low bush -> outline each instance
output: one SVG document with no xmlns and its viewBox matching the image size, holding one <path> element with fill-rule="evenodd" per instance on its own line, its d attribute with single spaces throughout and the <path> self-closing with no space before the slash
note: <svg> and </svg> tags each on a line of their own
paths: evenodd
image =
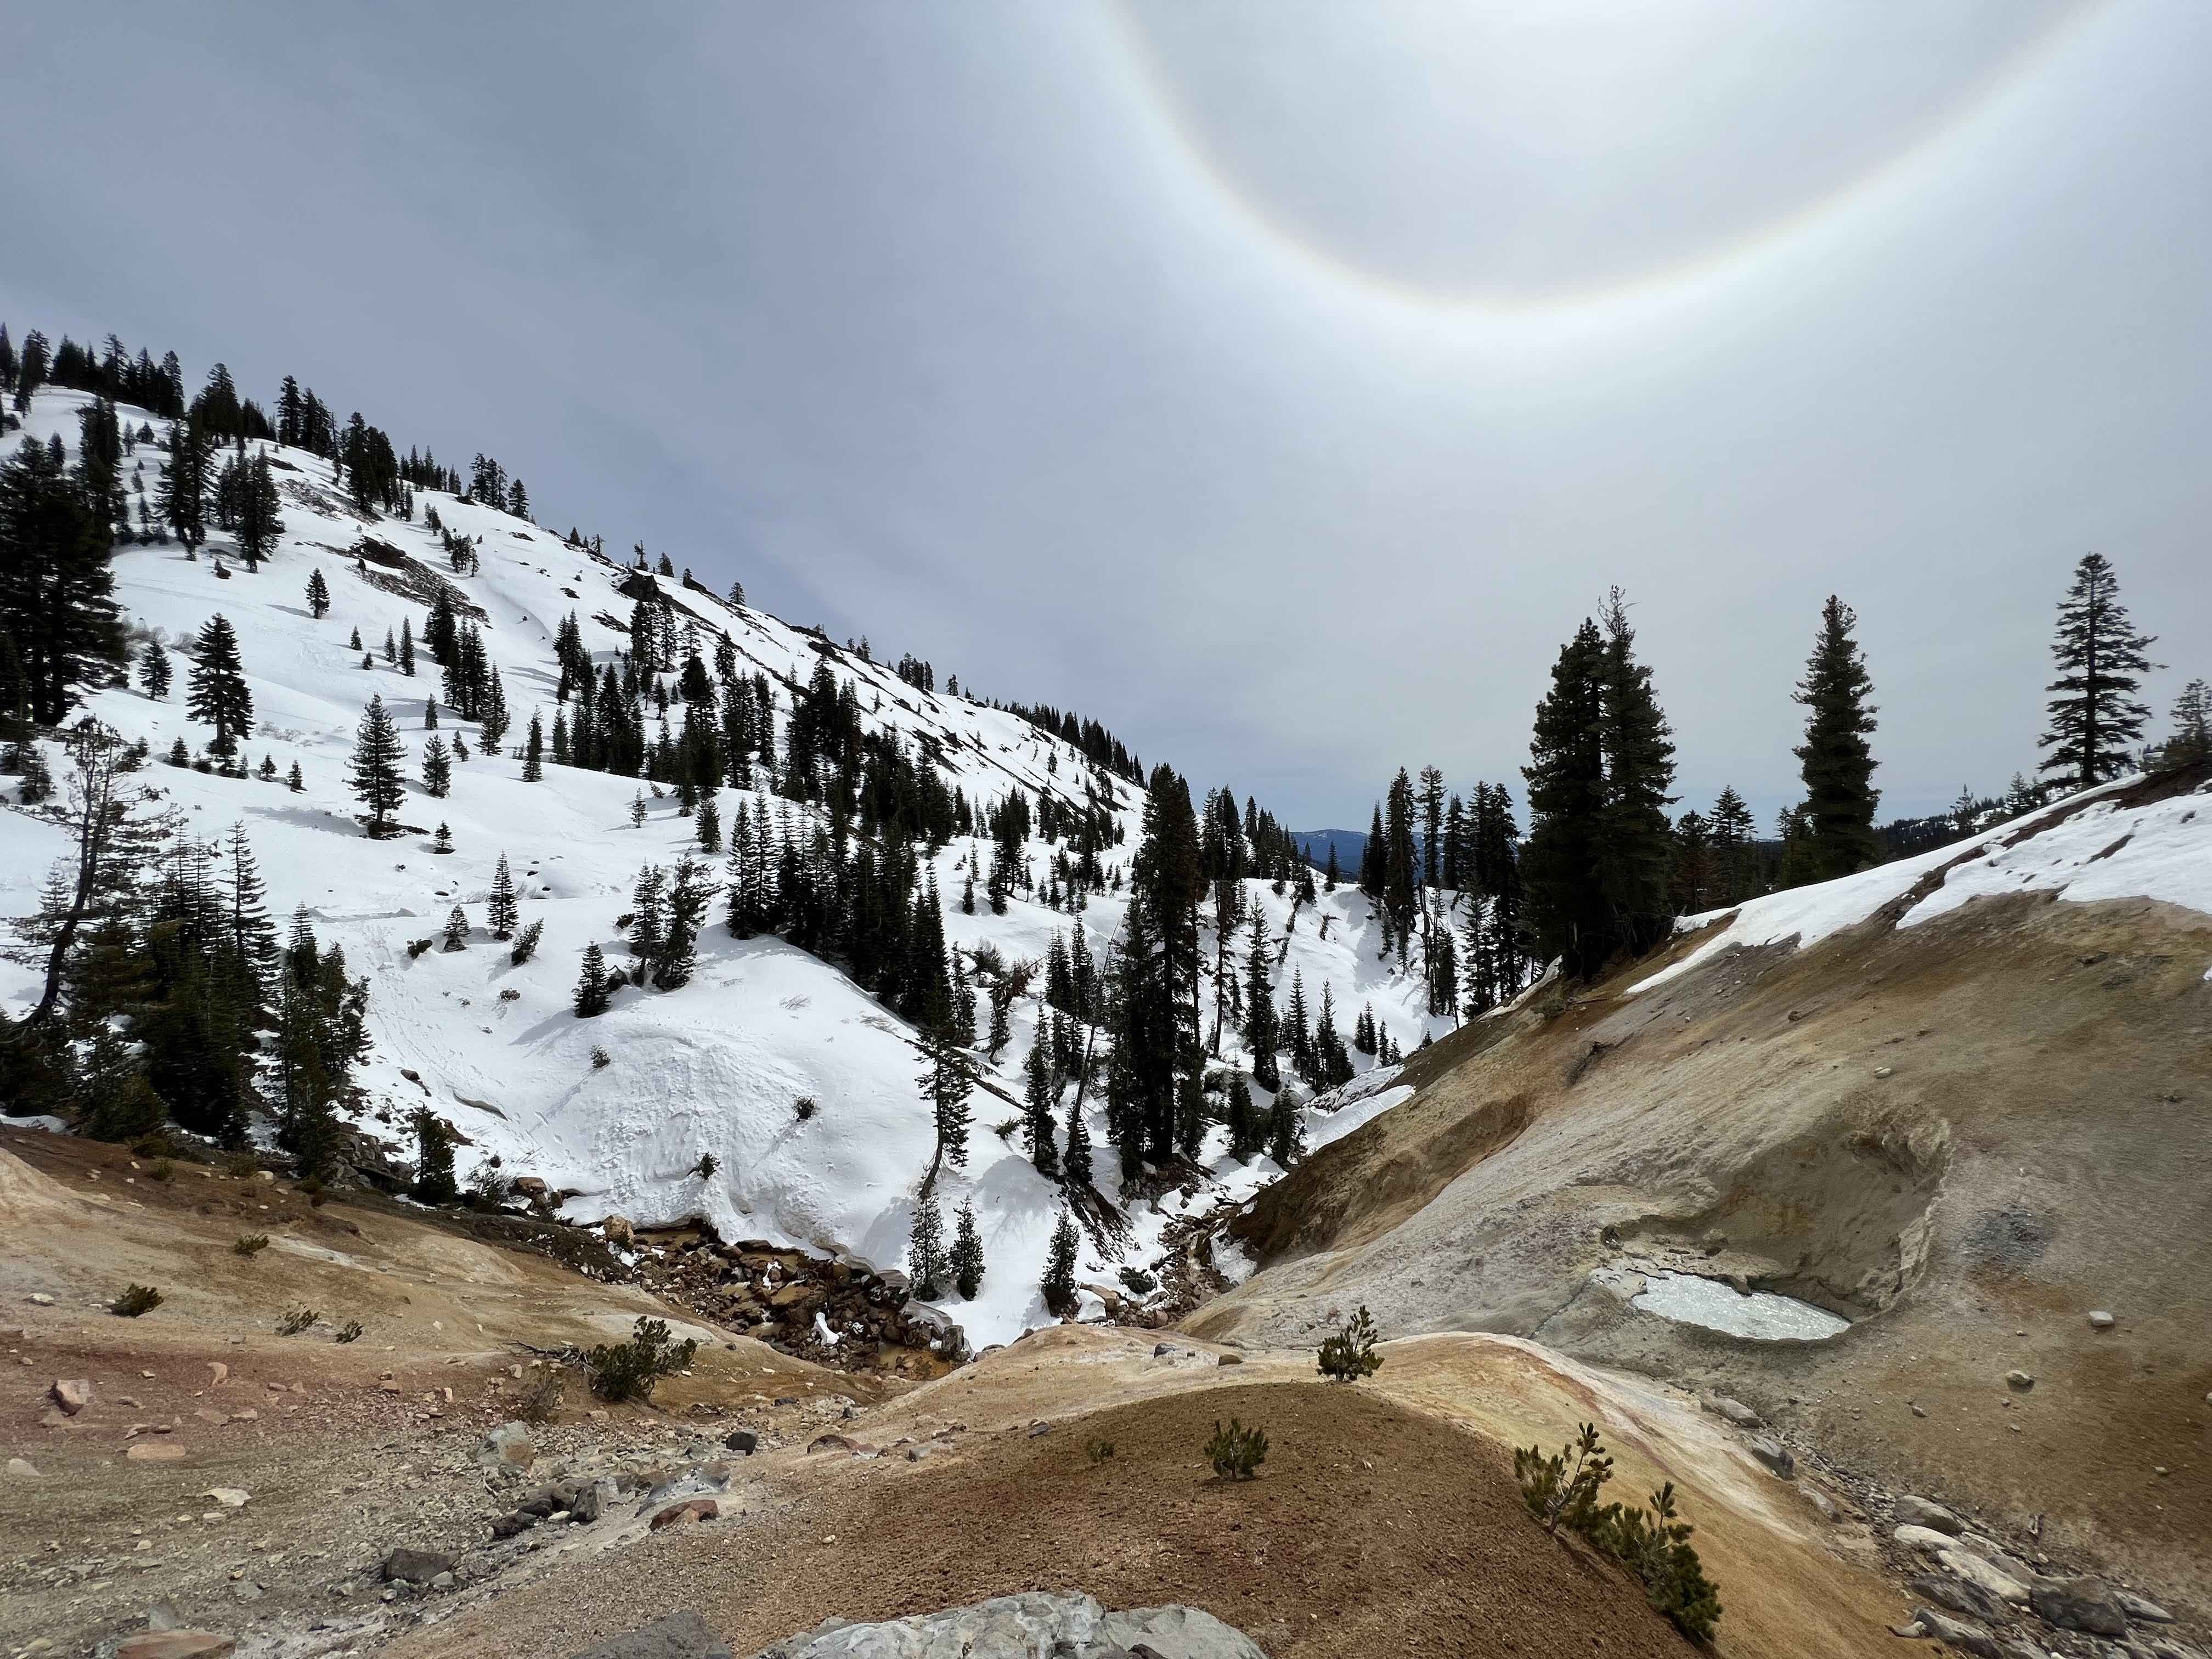
<svg viewBox="0 0 2212 1659">
<path fill-rule="evenodd" d="M 593 1393 L 602 1399 L 648 1401 L 658 1381 L 688 1366 L 698 1348 L 696 1340 L 672 1341 L 666 1322 L 642 1316 L 636 1321 L 631 1339 L 621 1344 L 596 1346 L 584 1353 L 583 1363 Z"/>
<path fill-rule="evenodd" d="M 319 1310 L 302 1309 L 286 1313 L 281 1317 L 276 1327 L 276 1334 L 288 1337 L 301 1334 L 313 1327 L 319 1318 Z"/>
<path fill-rule="evenodd" d="M 434 940 L 428 938 L 423 938 L 410 941 L 406 947 L 407 954 L 410 960 L 417 958 L 433 949 Z"/>
<path fill-rule="evenodd" d="M 342 1345 L 349 1344 L 357 1340 L 365 1334 L 364 1328 L 359 1320 L 349 1320 L 337 1331 L 333 1339 L 336 1343 Z"/>
<path fill-rule="evenodd" d="M 818 1108 L 816 1099 L 810 1095 L 803 1095 L 797 1097 L 794 1103 L 794 1109 L 797 1119 L 801 1121 L 808 1121 L 815 1115 Z"/>
<path fill-rule="evenodd" d="M 603 1047 L 594 1046 L 591 1051 L 590 1060 L 594 1070 L 604 1069 L 611 1064 L 611 1057 Z"/>
<path fill-rule="evenodd" d="M 164 1297 L 159 1291 L 152 1287 L 132 1284 L 119 1296 L 108 1304 L 110 1313 L 118 1316 L 134 1318 L 140 1316 L 162 1304 Z"/>
<path fill-rule="evenodd" d="M 1715 1586 L 1705 1577 L 1697 1553 L 1688 1541 L 1694 1529 L 1680 1517 L 1671 1481 L 1650 1495 L 1649 1508 L 1596 1501 L 1613 1471 L 1594 1424 L 1583 1424 L 1577 1439 L 1547 1458 L 1535 1444 L 1515 1452 L 1515 1474 L 1527 1508 L 1547 1531 L 1572 1530 L 1638 1577 L 1651 1606 L 1693 1640 L 1710 1641 L 1723 1611 Z"/>
<path fill-rule="evenodd" d="M 566 1375 L 559 1364 L 548 1364 L 527 1384 L 518 1413 L 521 1419 L 534 1425 L 550 1425 L 556 1420 L 565 1390 Z"/>
<path fill-rule="evenodd" d="M 1126 1267 L 1119 1270 L 1117 1276 L 1123 1286 L 1133 1294 L 1142 1296 L 1150 1294 L 1158 1286 L 1158 1279 L 1151 1273 L 1139 1267 Z"/>
<path fill-rule="evenodd" d="M 175 1175 L 175 1167 L 173 1163 L 166 1157 L 155 1160 L 149 1167 L 147 1173 L 149 1180 L 155 1182 L 165 1183 L 173 1181 Z"/>
<path fill-rule="evenodd" d="M 1351 1382 L 1372 1374 L 1382 1367 L 1382 1359 L 1374 1352 L 1377 1335 L 1368 1310 L 1363 1304 L 1339 1331 L 1324 1340 L 1316 1354 L 1318 1372 L 1336 1381 Z"/>
<path fill-rule="evenodd" d="M 1217 1419 L 1214 1435 L 1204 1449 L 1218 1477 L 1228 1480 L 1248 1480 L 1255 1478 L 1258 1466 L 1265 1461 L 1268 1443 L 1263 1430 L 1256 1425 L 1246 1428 L 1233 1416 L 1225 1430 Z"/>
<path fill-rule="evenodd" d="M 1086 1443 L 1085 1450 L 1090 1464 L 1094 1468 L 1114 1457 L 1115 1451 L 1115 1443 L 1101 1438 L 1093 1438 Z"/>
<path fill-rule="evenodd" d="M 241 1235 L 233 1245 L 234 1253 L 243 1257 L 252 1257 L 268 1247 L 270 1242 L 269 1235 Z"/>
</svg>

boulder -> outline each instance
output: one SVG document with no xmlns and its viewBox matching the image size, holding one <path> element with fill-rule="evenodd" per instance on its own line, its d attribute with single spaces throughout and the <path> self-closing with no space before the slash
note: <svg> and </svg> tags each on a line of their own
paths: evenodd
<svg viewBox="0 0 2212 1659">
<path fill-rule="evenodd" d="M 1939 1565 L 1964 1582 L 1972 1584 L 1977 1589 L 2011 1607 L 2027 1606 L 2029 1594 L 2027 1583 L 1978 1554 L 1961 1549 L 1940 1549 L 1935 1553 Z"/>
<path fill-rule="evenodd" d="M 610 1244 L 628 1247 L 635 1243 L 635 1233 L 631 1223 L 625 1218 L 618 1214 L 610 1214 L 602 1224 L 604 1236 Z"/>
<path fill-rule="evenodd" d="M 654 1514 L 650 1522 L 650 1529 L 656 1532 L 670 1527 L 714 1520 L 719 1516 L 719 1504 L 712 1498 L 696 1497 L 668 1505 Z"/>
<path fill-rule="evenodd" d="M 388 1553 L 380 1565 L 380 1577 L 386 1583 L 403 1582 L 417 1585 L 427 1584 L 441 1574 L 452 1572 L 456 1558 L 447 1553 L 398 1547 Z"/>
<path fill-rule="evenodd" d="M 1761 1427 L 1762 1420 L 1757 1413 L 1742 1402 L 1728 1396 L 1712 1395 L 1705 1400 L 1705 1407 L 1737 1427 L 1748 1430 Z"/>
<path fill-rule="evenodd" d="M 536 1450 L 528 1425 L 520 1421 L 509 1421 L 493 1428 L 478 1444 L 474 1455 L 477 1464 L 486 1468 L 510 1468 L 526 1471 L 535 1461 Z"/>
<path fill-rule="evenodd" d="M 54 1404 L 67 1415 L 75 1416 L 92 1402 L 94 1396 L 93 1385 L 87 1379 L 57 1379 L 52 1384 L 50 1393 Z"/>
<path fill-rule="evenodd" d="M 219 1659 L 235 1651 L 235 1639 L 218 1633 L 184 1629 L 165 1631 L 144 1632 L 124 1638 L 114 1650 L 115 1659 Z"/>
<path fill-rule="evenodd" d="M 732 1650 L 719 1639 L 697 1613 L 687 1611 L 672 1614 L 642 1629 L 602 1642 L 574 1656 L 574 1659 L 734 1659 Z"/>
<path fill-rule="evenodd" d="M 1245 1635 L 1204 1612 L 1178 1605 L 1108 1613 L 1089 1595 L 1030 1593 L 998 1598 L 971 1606 L 876 1624 L 854 1624 L 836 1618 L 763 1650 L 755 1659 L 961 1659 L 969 1655 L 1051 1654 L 1057 1659 L 1124 1659 L 1148 1654 L 1157 1659 L 1266 1659 L 1262 1650 Z"/>
<path fill-rule="evenodd" d="M 1993 1623 L 2004 1624 L 2012 1615 L 2012 1607 L 1972 1582 L 1936 1574 L 1921 1574 L 1911 1579 L 1911 1587 L 1917 1595 L 1949 1610 Z"/>
<path fill-rule="evenodd" d="M 600 1479 L 578 1491 L 570 1510 L 571 1520 L 579 1524 L 590 1524 L 597 1522 L 612 1505 L 617 1497 L 617 1486 L 612 1480 Z"/>
<path fill-rule="evenodd" d="M 2159 1605 L 2125 1589 L 2114 1589 L 2113 1599 L 2130 1620 L 2142 1622 L 2163 1624 L 2174 1622 L 2174 1616 Z"/>
<path fill-rule="evenodd" d="M 1954 1537 L 1965 1531 L 1964 1522 L 1952 1511 L 1926 1498 L 1905 1494 L 1897 1498 L 1894 1508 L 1898 1522 L 1929 1529 Z"/>
<path fill-rule="evenodd" d="M 2030 1604 L 2039 1616 L 2055 1627 L 2106 1637 L 2120 1637 L 2127 1634 L 2128 1620 L 2109 1585 L 2085 1576 L 2065 1579 L 2041 1579 L 2030 1588 Z"/>
<path fill-rule="evenodd" d="M 1754 1458 L 1780 1479 L 1794 1479 L 1795 1466 L 1793 1455 L 1777 1440 L 1763 1436 L 1752 1436 L 1747 1441 L 1747 1448 Z"/>
<path fill-rule="evenodd" d="M 753 1455 L 758 1446 L 758 1437 L 754 1431 L 741 1429 L 732 1431 L 726 1437 L 723 1443 L 726 1449 L 748 1455 Z"/>
<path fill-rule="evenodd" d="M 1997 1637 L 1948 1618 L 1928 1608 L 1919 1608 L 1913 1615 L 1925 1635 L 1957 1651 L 1976 1656 L 1976 1659 L 2037 1659 L 2037 1650 L 2027 1644 Z"/>
</svg>

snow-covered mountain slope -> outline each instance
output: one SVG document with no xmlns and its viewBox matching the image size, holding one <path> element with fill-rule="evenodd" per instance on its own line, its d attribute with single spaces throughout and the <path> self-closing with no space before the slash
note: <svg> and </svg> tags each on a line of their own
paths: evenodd
<svg viewBox="0 0 2212 1659">
<path fill-rule="evenodd" d="M 2144 780 L 2131 777 L 2076 795 L 1960 842 L 1847 877 L 1750 901 L 1739 908 L 1683 918 L 1677 930 L 1686 934 L 1713 929 L 1694 951 L 1631 985 L 1632 992 L 1656 988 L 1732 948 L 1792 941 L 1804 949 L 1903 902 L 1896 924 L 1908 928 L 1948 915 L 1977 898 L 2040 891 L 2077 902 L 2142 896 L 2212 914 L 2212 805 L 2201 792 L 2164 793 L 2143 802 Z"/>
<path fill-rule="evenodd" d="M 117 596 L 128 621 L 182 645 L 216 611 L 235 626 L 258 721 L 244 748 L 250 769 L 273 759 L 276 780 L 237 779 L 158 764 L 178 737 L 197 751 L 210 733 L 185 715 L 185 659 L 165 702 L 118 686 L 89 697 L 89 712 L 152 749 L 145 813 L 179 807 L 204 841 L 245 823 L 280 926 L 298 904 L 368 982 L 374 1055 L 356 1073 L 368 1103 L 362 1126 L 404 1146 L 407 1112 L 426 1104 L 465 1134 L 462 1175 L 483 1156 L 578 1194 L 564 1212 L 581 1221 L 617 1212 L 643 1224 L 704 1216 L 724 1233 L 850 1253 L 880 1268 L 901 1266 L 914 1196 L 934 1141 L 908 1027 L 831 964 L 772 937 L 732 938 L 717 902 L 701 941 L 696 978 L 672 994 L 625 987 L 604 1017 L 577 1020 L 570 1000 L 586 944 L 627 960 L 617 925 L 640 868 L 695 849 L 695 823 L 669 796 L 630 823 L 639 780 L 548 764 L 542 782 L 524 782 L 518 754 L 533 709 L 550 729 L 556 709 L 556 630 L 574 612 L 597 664 L 626 647 L 635 569 L 600 558 L 526 520 L 436 491 L 418 493 L 416 522 L 359 517 L 313 453 L 258 444 L 276 465 L 286 530 L 273 559 L 249 574 L 218 533 L 192 562 L 173 544 L 117 549 Z M 865 729 L 895 732 L 980 807 L 1016 789 L 1081 805 L 1087 781 L 1113 808 L 1133 847 L 1145 797 L 1018 715 L 957 696 L 924 691 L 818 635 L 663 577 L 657 581 L 685 627 L 734 645 L 741 671 L 770 678 L 781 721 L 819 662 L 855 689 Z M 1063 1195 L 994 1125 L 1015 1117 L 1038 1004 L 1030 997 L 976 1099 L 969 1164 L 939 1184 L 947 1211 L 973 1197 L 989 1264 L 980 1298 L 946 1305 L 980 1346 L 1045 1321 L 1038 1279 Z M 1347 887 L 1302 908 L 1255 882 L 1250 896 L 1282 944 L 1278 1000 L 1297 973 L 1316 1007 L 1327 987 L 1346 1030 L 1364 1004 L 1404 1050 L 1453 1024 L 1425 1015 L 1422 982 L 1379 959 L 1367 900 Z M 426 655 L 411 678 L 382 658 L 386 633 L 423 626 L 427 595 L 442 580 L 471 605 L 514 716 L 503 755 L 483 753 L 478 728 L 441 708 L 441 732 L 465 733 L 475 756 L 453 768 L 450 796 L 432 799 L 420 785 L 425 701 L 440 684 Z M 934 855 L 949 945 L 1035 960 L 1079 925 L 1102 961 L 1124 908 L 1118 891 L 1094 896 L 1079 917 L 1016 893 L 1004 915 L 960 910 L 961 871 L 979 844 L 958 838 Z M 382 696 L 410 750 L 400 836 L 368 840 L 346 780 L 356 728 L 370 696 Z M 20 809 L 0 815 L 0 910 L 25 915 L 68 840 L 56 826 Z M 485 900 L 502 854 L 544 939 L 532 961 L 516 968 L 485 927 Z M 26 429 L 75 446 L 83 394 L 45 389 L 33 399 Z M 409 942 L 438 935 L 456 903 L 472 922 L 469 949 L 409 955 Z M 478 569 L 456 574 L 423 514 L 433 507 L 448 532 L 475 538 Z M 1127 1261 L 1154 1248 L 1168 1212 L 1133 1202 Z M 1264 1158 L 1242 1167 L 1217 1154 L 1211 1167 L 1239 1195 L 1278 1173 Z M 28 969 L 0 968 L 0 994 L 18 1012 L 36 994 Z M 720 811 L 785 811 L 781 799 L 726 789 Z M 154 490 L 162 456 L 143 443 L 123 466 Z M 333 602 L 319 621 L 304 594 L 319 568 Z M 1101 1152 L 1097 1184 L 1119 1203 L 1112 1154 Z M 1060 848 L 1036 840 L 1027 849 L 1040 878 Z M 1086 1104 L 1094 1143 L 1105 1130 L 1095 1089 Z M 687 1173 L 707 1152 L 720 1165 L 710 1181 Z M 451 855 L 431 851 L 440 823 L 452 831 Z M 1080 1278 L 1109 1267 L 1086 1252 Z M 296 761 L 303 789 L 280 781 Z"/>
</svg>

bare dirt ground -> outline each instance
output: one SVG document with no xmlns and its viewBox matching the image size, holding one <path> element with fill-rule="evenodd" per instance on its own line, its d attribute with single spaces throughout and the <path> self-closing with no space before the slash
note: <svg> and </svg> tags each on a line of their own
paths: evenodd
<svg viewBox="0 0 2212 1659">
<path fill-rule="evenodd" d="M 1063 1327 L 991 1353 L 970 1368 L 866 1413 L 847 1430 L 860 1449 L 786 1454 L 765 1466 L 738 1515 L 642 1542 L 611 1563 L 585 1561 L 545 1575 L 395 1647 L 407 1659 L 562 1653 L 678 1607 L 696 1607 L 740 1654 L 830 1616 L 883 1619 L 1024 1589 L 1084 1589 L 1113 1607 L 1184 1601 L 1247 1630 L 1276 1659 L 1383 1653 L 1656 1655 L 1691 1650 L 1616 1568 L 1539 1530 L 1521 1506 L 1506 1447 L 1515 1436 L 1557 1443 L 1579 1418 L 1597 1417 L 1620 1453 L 1624 1497 L 1676 1478 L 1726 1608 L 1717 1651 L 1729 1656 L 1844 1655 L 1893 1650 L 1881 1626 L 1905 1605 L 1863 1562 L 1864 1544 L 1821 1522 L 1800 1493 L 1759 1470 L 1692 1407 L 1595 1386 L 1520 1345 L 1466 1337 L 1391 1346 L 1378 1378 L 1349 1388 L 1317 1380 L 1310 1355 L 1248 1354 L 1183 1340 L 1158 1357 L 1150 1335 Z M 1217 1419 L 1264 1424 L 1271 1447 L 1256 1480 L 1218 1481 L 1201 1451 Z M 1105 1440 L 1114 1454 L 1094 1463 L 1087 1449 Z"/>
<path fill-rule="evenodd" d="M 538 1351 L 617 1340 L 640 1313 L 669 1313 L 637 1291 L 589 1280 L 544 1257 L 476 1242 L 404 1212 L 331 1201 L 318 1209 L 292 1187 L 179 1164 L 166 1182 L 122 1149 L 32 1132 L 0 1132 L 0 1652 L 84 1653 L 102 1636 L 143 1627 L 150 1608 L 225 1630 L 337 1620 L 341 1629 L 381 1609 L 376 1565 L 394 1546 L 479 1552 L 520 1478 L 482 1470 L 471 1455 L 488 1427 L 515 1415 Z M 682 1463 L 703 1430 L 752 1426 L 769 1446 L 810 1435 L 878 1385 L 794 1361 L 757 1342 L 695 1327 L 708 1342 L 690 1374 L 661 1385 L 654 1411 L 600 1408 L 573 1389 L 565 1425 L 547 1434 L 547 1461 L 587 1446 L 630 1456 L 641 1470 Z M 112 1316 L 105 1304 L 131 1282 L 161 1289 L 163 1304 L 137 1320 Z M 93 1399 L 73 1416 L 56 1407 L 49 1390 L 62 1378 L 88 1381 Z M 282 1315 L 306 1309 L 324 1316 L 301 1336 L 275 1335 Z M 232 1249 L 241 1234 L 267 1234 L 271 1244 L 249 1259 Z M 349 1345 L 332 1339 L 349 1319 L 366 1328 Z M 206 1494 L 217 1489 L 250 1495 L 235 1509 Z"/>
<path fill-rule="evenodd" d="M 1984 902 L 1900 933 L 1882 918 L 1801 953 L 1787 946 L 1729 953 L 1638 997 L 1623 993 L 1670 958 L 1641 962 L 1569 1002 L 1553 997 L 1415 1057 L 1415 1099 L 1328 1148 L 1262 1197 L 1235 1230 L 1263 1253 L 1261 1273 L 1194 1315 L 1189 1329 L 1265 1345 L 1304 1344 L 1363 1302 L 1386 1331 L 1485 1330 L 1524 1334 L 1589 1359 L 1744 1399 L 1798 1447 L 1884 1484 L 1966 1505 L 2071 1560 L 2103 1565 L 2205 1618 L 2212 1608 L 2212 920 L 2148 901 L 2075 905 L 2040 897 Z M 1626 1306 L 1652 1258 L 1811 1300 L 1855 1322 L 1826 1342 L 1765 1342 L 1699 1331 Z"/>
</svg>

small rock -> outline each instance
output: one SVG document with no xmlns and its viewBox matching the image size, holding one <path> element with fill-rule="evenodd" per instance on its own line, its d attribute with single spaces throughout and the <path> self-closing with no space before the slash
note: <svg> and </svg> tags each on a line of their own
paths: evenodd
<svg viewBox="0 0 2212 1659">
<path fill-rule="evenodd" d="M 148 1632 L 126 1638 L 115 1648 L 115 1659 L 219 1659 L 235 1651 L 234 1639 L 215 1632 L 180 1629 L 157 1632 Z"/>
<path fill-rule="evenodd" d="M 1929 1413 L 1916 1402 L 1908 1402 L 1910 1411 L 1915 1418 L 1925 1419 Z"/>
<path fill-rule="evenodd" d="M 27 1301 L 33 1304 L 42 1307 L 50 1307 L 55 1304 L 53 1297 L 46 1293 L 33 1292 L 27 1297 Z"/>
<path fill-rule="evenodd" d="M 2092 1310 L 2087 1316 L 2088 1322 L 2093 1329 L 2102 1331 L 2111 1329 L 2116 1323 L 2115 1316 L 2106 1310 Z"/>
<path fill-rule="evenodd" d="M 457 1582 L 455 1574 L 450 1571 L 436 1574 L 430 1582 L 430 1588 L 439 1590 L 446 1590 L 453 1589 Z"/>
<path fill-rule="evenodd" d="M 227 1364 L 221 1362 L 206 1362 L 211 1373 L 210 1386 L 220 1386 L 228 1380 L 229 1370 Z"/>
<path fill-rule="evenodd" d="M 1959 1517 L 1944 1507 L 1923 1498 L 1906 1494 L 1896 1499 L 1895 1514 L 1900 1522 L 1927 1528 L 1954 1537 L 1965 1531 L 1964 1523 Z"/>
<path fill-rule="evenodd" d="M 173 1440 L 142 1440 L 134 1442 L 128 1447 L 125 1455 L 127 1460 L 143 1462 L 181 1461 L 186 1455 L 185 1447 Z"/>
<path fill-rule="evenodd" d="M 2021 1370 L 2014 1370 L 2006 1373 L 2005 1381 L 2008 1386 L 2014 1390 L 2025 1392 L 2033 1389 L 2035 1384 L 2035 1377 Z"/>
<path fill-rule="evenodd" d="M 577 1494 L 569 1512 L 571 1520 L 579 1524 L 590 1524 L 598 1521 L 615 1500 L 617 1490 L 614 1480 L 601 1479 L 581 1489 Z"/>
<path fill-rule="evenodd" d="M 1832 1523 L 1838 1522 L 1842 1517 L 1841 1509 L 1829 1496 L 1815 1488 L 1801 1488 L 1808 1503 L 1824 1520 Z"/>
<path fill-rule="evenodd" d="M 1879 1079 L 1886 1079 L 1894 1075 L 1894 1068 L 1887 1066 L 1876 1067 L 1873 1075 Z"/>
<path fill-rule="evenodd" d="M 6 1473 L 11 1479 L 27 1479 L 33 1480 L 43 1478 L 39 1471 L 27 1461 L 20 1457 L 10 1457 L 6 1466 Z"/>
<path fill-rule="evenodd" d="M 207 1490 L 203 1495 L 213 1500 L 224 1509 L 240 1509 L 250 1501 L 250 1493 L 244 1489 L 220 1487 Z"/>
<path fill-rule="evenodd" d="M 50 1392 L 53 1403 L 67 1414 L 74 1417 L 92 1402 L 94 1396 L 93 1385 L 87 1379 L 58 1379 L 52 1383 Z"/>
<path fill-rule="evenodd" d="M 2030 1589 L 2030 1604 L 2039 1616 L 2056 1627 L 2101 1636 L 2119 1637 L 2127 1634 L 2127 1619 L 2109 1586 L 2099 1580 L 2084 1577 L 2067 1579 L 2042 1579 Z"/>
<path fill-rule="evenodd" d="M 234 1599 L 242 1603 L 256 1602 L 264 1597 L 264 1592 L 259 1585 L 251 1582 L 240 1582 L 233 1586 Z"/>
<path fill-rule="evenodd" d="M 597 1644 L 574 1656 L 573 1659 L 733 1659 L 732 1650 L 720 1640 L 697 1613 L 687 1611 L 668 1616 L 644 1628 Z"/>
<path fill-rule="evenodd" d="M 726 1449 L 748 1455 L 755 1452 L 758 1444 L 758 1436 L 751 1431 L 740 1429 L 732 1431 L 724 1437 L 724 1444 Z"/>
<path fill-rule="evenodd" d="M 863 1443 L 845 1435 L 831 1432 L 818 1437 L 809 1444 L 807 1450 L 809 1455 L 823 1450 L 843 1450 L 850 1452 L 858 1452 L 868 1449 Z"/>
<path fill-rule="evenodd" d="M 1243 1362 L 1243 1356 L 1231 1352 L 1224 1352 L 1218 1357 L 1218 1363 L 1219 1366 L 1241 1365 Z"/>
<path fill-rule="evenodd" d="M 1795 1465 L 1793 1455 L 1777 1440 L 1764 1436 L 1752 1436 L 1747 1441 L 1747 1448 L 1753 1457 L 1780 1479 L 1794 1479 Z"/>
<path fill-rule="evenodd" d="M 719 1516 L 719 1504 L 711 1498 L 698 1497 L 668 1505 L 654 1514 L 650 1522 L 650 1529 L 656 1532 L 672 1526 L 711 1521 Z"/>
<path fill-rule="evenodd" d="M 380 1577 L 386 1583 L 428 1583 L 441 1574 L 449 1574 L 456 1563 L 451 1554 L 404 1547 L 396 1547 L 388 1553 L 380 1565 Z"/>
<path fill-rule="evenodd" d="M 1040 1437 L 1051 1432 L 1053 1425 L 1048 1422 L 1038 1422 L 1028 1431 L 1028 1437 Z"/>
</svg>

